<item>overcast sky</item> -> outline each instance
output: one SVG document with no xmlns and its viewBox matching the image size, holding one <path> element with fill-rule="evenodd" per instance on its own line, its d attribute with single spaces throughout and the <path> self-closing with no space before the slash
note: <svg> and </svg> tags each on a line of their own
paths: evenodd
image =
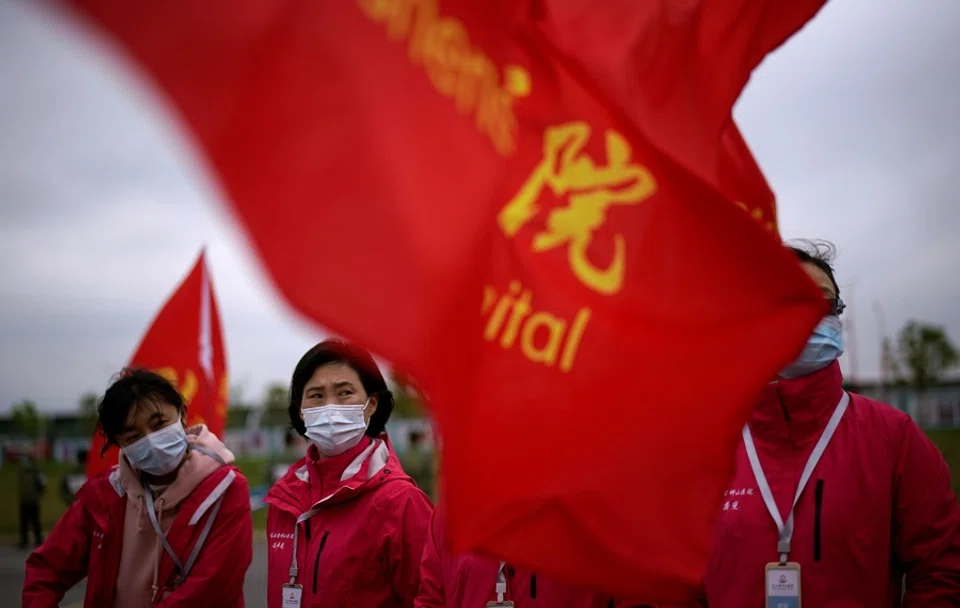
<svg viewBox="0 0 960 608">
<path fill-rule="evenodd" d="M 70 410 L 84 391 L 102 391 L 128 359 L 154 314 L 205 243 L 224 322 L 232 381 L 247 398 L 257 398 L 269 381 L 286 381 L 299 356 L 324 334 L 285 311 L 220 203 L 217 189 L 203 174 L 160 106 L 134 85 L 135 78 L 107 56 L 104 50 L 28 0 L 0 0 L 0 381 L 0 412 L 26 397 L 48 410 Z M 954 174 L 960 178 L 960 3 L 950 0 L 833 0 L 819 16 L 757 71 L 736 109 L 736 117 L 779 198 L 782 233 L 787 237 L 822 237 L 839 245 L 839 277 L 855 332 L 843 364 L 848 375 L 879 376 L 879 333 L 876 306 L 881 305 L 890 334 L 911 318 L 943 325 L 960 342 L 960 210 Z"/>
</svg>

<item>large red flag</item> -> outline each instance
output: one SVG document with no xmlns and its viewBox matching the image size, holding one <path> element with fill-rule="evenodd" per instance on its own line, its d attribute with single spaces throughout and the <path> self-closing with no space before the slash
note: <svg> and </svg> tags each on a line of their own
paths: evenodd
<svg viewBox="0 0 960 608">
<path fill-rule="evenodd" d="M 224 428 L 228 398 L 227 369 L 218 306 L 205 260 L 205 254 L 201 253 L 191 271 L 166 302 L 148 329 L 128 366 L 151 369 L 166 377 L 178 387 L 188 405 L 188 424 L 206 424 L 213 434 L 221 436 Z M 118 463 L 118 450 L 114 445 L 101 456 L 101 451 L 106 442 L 98 432 L 92 439 L 86 467 L 88 478 Z"/>
<path fill-rule="evenodd" d="M 772 195 L 730 117 L 733 102 L 756 63 L 814 13 L 823 0 L 700 0 L 593 3 L 588 12 L 583 1 L 368 0 L 300 2 L 277 0 L 131 3 L 124 0 L 67 0 L 119 41 L 168 97 L 219 179 L 275 284 L 298 311 L 394 360 L 428 392 L 444 436 L 444 492 L 454 548 L 479 550 L 569 581 L 651 601 L 680 601 L 698 584 L 708 551 L 710 532 L 742 426 L 759 388 L 796 354 L 825 307 L 817 291 L 775 237 Z"/>
</svg>

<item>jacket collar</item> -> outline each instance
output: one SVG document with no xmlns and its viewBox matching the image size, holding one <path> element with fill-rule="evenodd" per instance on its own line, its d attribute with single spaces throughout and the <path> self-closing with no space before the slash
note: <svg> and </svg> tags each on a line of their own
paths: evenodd
<svg viewBox="0 0 960 608">
<path fill-rule="evenodd" d="M 78 490 L 77 500 L 84 504 L 98 526 L 104 531 L 119 523 L 122 530 L 123 508 L 117 505 L 125 505 L 128 495 L 121 480 L 121 474 L 116 465 L 113 468 L 89 480 Z M 181 513 L 190 514 L 188 525 L 196 525 L 203 516 L 221 496 L 225 494 L 237 476 L 233 466 L 222 467 L 202 481 L 181 505 Z M 116 520 L 119 508 L 120 520 Z"/>
<path fill-rule="evenodd" d="M 830 417 L 833 413 L 843 394 L 843 379 L 838 360 L 823 369 L 805 377 L 773 381 L 765 387 L 759 402 L 751 414 L 750 429 L 756 441 L 801 447 L 817 440 Z"/>
<path fill-rule="evenodd" d="M 119 474 L 115 465 L 113 468 L 92 478 L 80 487 L 76 496 L 77 500 L 87 507 L 87 511 L 100 529 L 106 531 L 115 523 L 114 519 L 119 512 L 122 528 L 122 515 L 125 504 L 124 499 L 125 495 L 119 481 Z"/>
<path fill-rule="evenodd" d="M 387 437 L 384 433 L 377 439 L 366 437 L 356 446 L 343 454 L 330 458 L 318 460 L 313 447 L 308 448 L 307 455 L 291 467 L 288 471 L 268 492 L 264 501 L 296 515 L 323 504 L 333 504 L 345 501 L 371 490 L 387 480 L 409 479 L 404 473 Z"/>
<path fill-rule="evenodd" d="M 363 461 L 369 456 L 373 446 L 373 439 L 365 435 L 357 445 L 341 454 L 326 458 L 321 458 L 315 445 L 309 444 L 303 464 L 294 471 L 297 477 L 309 485 L 312 503 L 325 498 L 334 492 L 342 485 L 356 475 Z"/>
</svg>

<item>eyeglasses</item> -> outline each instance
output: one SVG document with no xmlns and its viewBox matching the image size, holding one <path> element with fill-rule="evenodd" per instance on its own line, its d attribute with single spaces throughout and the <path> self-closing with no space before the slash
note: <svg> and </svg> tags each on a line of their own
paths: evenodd
<svg viewBox="0 0 960 608">
<path fill-rule="evenodd" d="M 830 315 L 839 316 L 845 310 L 846 306 L 842 299 L 838 296 L 834 297 L 827 297 L 826 299 L 828 304 L 830 308 Z"/>
</svg>

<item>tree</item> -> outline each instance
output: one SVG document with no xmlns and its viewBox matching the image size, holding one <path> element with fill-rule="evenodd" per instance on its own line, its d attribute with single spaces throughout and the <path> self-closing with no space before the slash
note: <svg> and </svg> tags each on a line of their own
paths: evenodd
<svg viewBox="0 0 960 608">
<path fill-rule="evenodd" d="M 243 384 L 235 383 L 229 388 L 229 407 L 242 407 L 247 405 L 244 400 L 245 394 L 245 388 Z"/>
<path fill-rule="evenodd" d="M 281 411 L 286 412 L 289 402 L 289 389 L 285 384 L 277 383 L 272 383 L 266 388 L 261 405 L 265 411 Z"/>
<path fill-rule="evenodd" d="M 944 328 L 911 320 L 899 332 L 896 355 L 891 362 L 891 368 L 895 370 L 900 379 L 921 393 L 941 382 L 946 371 L 960 363 L 960 357 L 956 348 L 951 342 Z M 906 379 L 900 374 L 906 373 Z"/>
<path fill-rule="evenodd" d="M 897 360 L 897 354 L 893 344 L 889 337 L 884 337 L 882 341 L 881 363 L 883 374 L 885 384 L 896 383 L 902 383 L 902 376 L 900 363 Z"/>
<path fill-rule="evenodd" d="M 394 386 L 393 391 L 394 407 L 393 414 L 399 418 L 418 418 L 424 416 L 424 410 L 421 398 L 413 383 L 405 376 L 401 372 L 394 371 L 391 379 Z"/>
<path fill-rule="evenodd" d="M 11 418 L 14 426 L 31 439 L 37 440 L 42 425 L 42 421 L 36 406 L 31 400 L 25 400 L 13 406 Z"/>
<path fill-rule="evenodd" d="M 96 426 L 98 418 L 98 410 L 99 398 L 96 393 L 88 392 L 81 397 L 78 403 L 81 418 L 84 430 L 88 434 L 92 434 Z"/>
</svg>

